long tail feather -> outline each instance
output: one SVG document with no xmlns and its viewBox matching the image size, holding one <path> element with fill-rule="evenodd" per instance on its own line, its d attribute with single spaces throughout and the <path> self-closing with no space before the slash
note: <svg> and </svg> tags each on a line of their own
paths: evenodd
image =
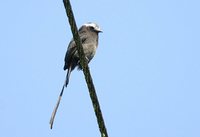
<svg viewBox="0 0 200 137">
<path fill-rule="evenodd" d="M 65 82 L 65 87 L 67 87 L 67 85 L 68 85 L 71 72 L 71 65 L 68 69 Z"/>
<path fill-rule="evenodd" d="M 59 106 L 62 96 L 64 89 L 65 85 L 63 85 L 62 89 L 57 102 L 55 107 L 52 113 L 50 120 L 50 128 L 52 129 L 53 128 L 53 124 L 57 110 Z"/>
<path fill-rule="evenodd" d="M 50 120 L 49 124 L 50 122 L 50 129 L 54 128 L 53 127 L 53 125 L 56 113 L 60 103 L 64 90 L 65 86 L 66 88 L 69 82 L 69 78 L 71 73 L 71 67 L 68 68 L 70 69 L 68 69 L 65 82 L 60 93 L 58 100 L 54 109 L 51 116 Z"/>
</svg>

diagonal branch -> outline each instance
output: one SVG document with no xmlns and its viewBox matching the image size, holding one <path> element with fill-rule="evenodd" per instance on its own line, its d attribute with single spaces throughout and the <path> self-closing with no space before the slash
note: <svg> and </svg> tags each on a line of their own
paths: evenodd
<svg viewBox="0 0 200 137">
<path fill-rule="evenodd" d="M 68 19 L 70 25 L 74 40 L 77 46 L 78 52 L 80 59 L 80 63 L 83 69 L 83 72 L 85 76 L 86 81 L 89 91 L 90 97 L 92 101 L 93 107 L 97 118 L 98 126 L 99 124 L 99 129 L 101 133 L 101 137 L 108 137 L 107 131 L 105 125 L 102 114 L 98 100 L 95 89 L 92 79 L 87 62 L 85 56 L 80 38 L 78 34 L 78 31 L 74 17 L 70 2 L 69 0 L 63 0 L 63 1 L 68 18 Z"/>
</svg>

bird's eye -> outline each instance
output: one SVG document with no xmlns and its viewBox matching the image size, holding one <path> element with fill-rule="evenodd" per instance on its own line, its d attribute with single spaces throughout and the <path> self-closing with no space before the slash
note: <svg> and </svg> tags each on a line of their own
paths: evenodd
<svg viewBox="0 0 200 137">
<path fill-rule="evenodd" d="M 89 28 L 93 30 L 96 29 L 92 26 Z"/>
</svg>

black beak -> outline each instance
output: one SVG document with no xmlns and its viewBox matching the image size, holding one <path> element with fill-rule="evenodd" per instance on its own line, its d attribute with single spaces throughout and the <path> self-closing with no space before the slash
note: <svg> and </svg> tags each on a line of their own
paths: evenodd
<svg viewBox="0 0 200 137">
<path fill-rule="evenodd" d="M 103 33 L 103 31 L 102 30 L 98 30 L 98 33 Z"/>
</svg>

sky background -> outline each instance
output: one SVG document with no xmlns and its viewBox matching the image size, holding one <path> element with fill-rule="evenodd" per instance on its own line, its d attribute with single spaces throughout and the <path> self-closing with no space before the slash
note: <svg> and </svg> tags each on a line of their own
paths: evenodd
<svg viewBox="0 0 200 137">
<path fill-rule="evenodd" d="M 97 22 L 104 32 L 99 37 L 99 46 L 96 55 L 89 65 L 106 125 L 109 137 L 200 137 L 200 7 L 200 0 L 133 0 L 113 1 L 103 0 L 99 1 L 86 0 L 82 1 L 71 1 L 72 6 L 78 27 L 89 21 Z M 72 35 L 62 0 L 23 0 L 15 1 L 3 0 L 0 5 L 0 59 L 1 65 L 0 70 L 0 137 L 99 137 L 100 135 L 95 115 L 82 71 L 74 70 L 71 76 L 69 86 L 65 91 L 55 120 L 53 131 L 49 127 L 49 120 L 65 78 L 66 73 L 63 69 L 65 52 Z"/>
</svg>

